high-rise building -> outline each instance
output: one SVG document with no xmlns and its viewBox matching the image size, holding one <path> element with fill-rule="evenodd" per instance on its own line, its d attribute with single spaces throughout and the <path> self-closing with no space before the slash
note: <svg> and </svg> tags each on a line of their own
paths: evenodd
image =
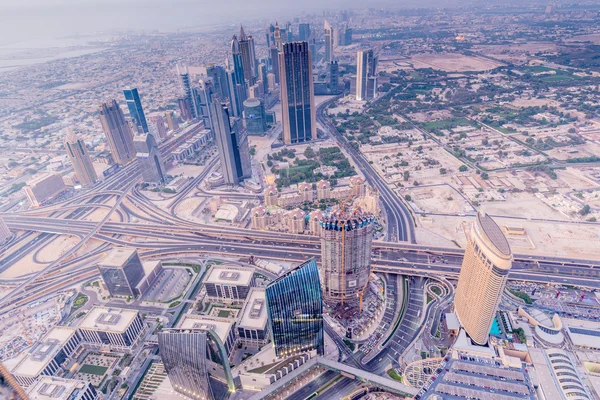
<svg viewBox="0 0 600 400">
<path fill-rule="evenodd" d="M 144 135 L 139 135 L 134 138 L 134 145 L 136 149 L 136 156 L 141 173 L 143 181 L 147 183 L 163 183 L 166 178 L 166 170 L 163 162 L 161 153 L 153 134 L 142 134 Z"/>
<path fill-rule="evenodd" d="M 10 230 L 5 222 L 0 215 L 0 244 L 3 244 L 7 242 L 12 236 L 12 234 Z"/>
<path fill-rule="evenodd" d="M 265 110 L 263 102 L 259 99 L 253 98 L 255 99 L 247 99 L 244 103 L 244 118 L 246 126 L 246 129 L 249 135 L 264 135 L 267 129 L 266 116 Z"/>
<path fill-rule="evenodd" d="M 172 111 L 167 111 L 166 113 L 165 111 L 165 116 L 167 124 L 167 126 L 170 131 L 174 131 L 179 129 L 179 125 L 175 113 Z"/>
<path fill-rule="evenodd" d="M 180 71 L 178 66 L 177 68 L 181 79 L 184 96 L 184 102 L 189 109 L 192 120 L 198 117 L 197 111 L 198 109 L 196 102 L 196 99 L 193 92 L 188 70 L 187 67 Z"/>
<path fill-rule="evenodd" d="M 318 268 L 315 259 L 310 259 L 297 267 L 290 270 L 268 285 L 266 289 L 267 309 L 269 321 L 276 357 L 285 357 L 314 350 L 320 355 L 324 355 L 323 312 L 323 302 Z"/>
<path fill-rule="evenodd" d="M 215 90 L 211 80 L 199 80 L 199 87 L 194 89 L 194 92 L 197 100 L 196 103 L 198 107 L 198 116 L 203 122 L 206 129 L 212 130 L 212 121 L 210 111 L 210 104 L 213 94 L 215 94 Z"/>
<path fill-rule="evenodd" d="M 275 46 L 279 52 L 283 50 L 283 44 L 281 35 L 281 31 L 277 22 L 276 23 L 274 33 Z"/>
<path fill-rule="evenodd" d="M 154 134 L 157 141 L 161 141 L 167 138 L 168 134 L 167 130 L 165 126 L 165 119 L 160 115 L 153 115 L 148 118 L 150 122 L 149 127 L 149 133 Z"/>
<path fill-rule="evenodd" d="M 135 157 L 135 152 L 133 146 L 133 134 L 129 124 L 125 118 L 123 113 L 115 99 L 110 103 L 104 103 L 100 105 L 100 121 L 108 143 L 113 159 L 117 164 L 124 165 L 131 161 Z"/>
<path fill-rule="evenodd" d="M 332 303 L 354 305 L 358 304 L 367 285 L 370 274 L 371 262 L 371 252 L 374 229 L 374 217 L 368 214 L 356 213 L 345 213 L 339 212 L 326 217 L 320 224 L 321 252 L 322 261 L 320 269 L 321 283 L 324 300 Z"/>
<path fill-rule="evenodd" d="M 47 173 L 42 173 L 40 174 L 36 174 L 27 181 L 27 186 L 24 187 L 23 190 L 29 202 L 32 207 L 37 207 L 57 197 L 65 191 L 66 189 L 64 182 L 61 176 L 57 174 Z"/>
<path fill-rule="evenodd" d="M 291 22 L 288 21 L 286 24 L 286 42 L 288 42 L 288 43 L 293 41 L 293 31 Z"/>
<path fill-rule="evenodd" d="M 275 36 L 274 38 L 275 26 L 271 24 L 270 25 L 266 31 L 266 38 L 267 48 L 271 48 L 270 47 L 275 45 Z"/>
<path fill-rule="evenodd" d="M 276 46 L 272 46 L 269 51 L 271 60 L 272 70 L 273 74 L 275 75 L 275 79 L 276 83 L 280 82 L 279 58 L 279 51 Z"/>
<path fill-rule="evenodd" d="M 148 126 L 140 98 L 137 88 L 128 88 L 123 91 L 129 112 L 133 122 L 137 128 L 138 133 L 148 133 Z"/>
<path fill-rule="evenodd" d="M 195 315 L 186 315 L 177 328 L 164 329 L 158 333 L 158 344 L 162 361 L 174 390 L 188 398 L 202 400 L 226 400 L 235 389 L 235 385 L 230 368 L 227 349 L 225 345 L 231 334 L 236 334 L 231 323 L 221 319 L 210 319 Z"/>
<path fill-rule="evenodd" d="M 300 23 L 299 26 L 299 33 L 298 40 L 301 41 L 308 41 L 310 37 L 310 24 L 308 23 Z"/>
<path fill-rule="evenodd" d="M 255 83 L 256 77 L 256 61 L 255 56 L 254 41 L 251 36 L 246 36 L 246 35 L 242 26 L 240 29 L 239 46 L 242 63 L 243 73 L 244 78 L 248 83 L 250 87 Z"/>
<path fill-rule="evenodd" d="M 336 94 L 338 92 L 339 80 L 339 68 L 338 61 L 332 61 L 329 65 L 329 76 L 328 87 L 330 91 L 332 94 Z"/>
<path fill-rule="evenodd" d="M 206 67 L 207 75 L 210 79 L 214 88 L 215 93 L 217 93 L 220 97 L 224 99 L 228 98 L 229 92 L 227 86 L 227 82 L 226 69 L 222 66 L 211 65 Z"/>
<path fill-rule="evenodd" d="M 262 90 L 264 94 L 268 93 L 269 90 L 268 85 L 267 68 L 265 63 L 260 63 L 258 66 L 258 77 L 257 84 L 262 84 Z"/>
<path fill-rule="evenodd" d="M 513 257 L 508 241 L 500 228 L 490 216 L 480 212 L 471 226 L 469 234 L 454 300 L 455 311 L 462 326 L 473 342 L 483 346 L 487 343 L 491 327 L 506 284 L 511 267 Z"/>
<path fill-rule="evenodd" d="M 348 46 L 352 44 L 352 32 L 353 34 L 352 28 L 349 27 L 347 23 L 342 27 L 342 28 L 339 34 L 338 40 L 340 41 L 337 43 L 341 46 Z"/>
<path fill-rule="evenodd" d="M 324 31 L 325 29 L 324 38 L 324 42 L 325 40 L 324 47 L 325 51 L 324 56 L 324 62 L 328 63 L 334 60 L 334 47 L 335 33 L 333 28 L 326 19 L 324 22 Z"/>
<path fill-rule="evenodd" d="M 78 181 L 83 185 L 89 185 L 94 183 L 97 179 L 97 175 L 94 169 L 93 164 L 88 152 L 87 148 L 82 140 L 78 138 L 74 132 L 70 127 L 65 139 L 65 147 Z"/>
<path fill-rule="evenodd" d="M 283 141 L 287 144 L 291 144 L 307 142 L 317 138 L 316 116 L 312 70 L 312 57 L 307 42 L 285 43 L 283 51 L 279 54 L 283 132 Z"/>
<path fill-rule="evenodd" d="M 373 50 L 366 51 L 358 51 L 357 55 L 356 96 L 357 100 L 367 100 L 375 98 L 377 86 L 376 75 L 377 57 L 373 55 Z"/>
<path fill-rule="evenodd" d="M 136 297 L 138 294 L 136 290 L 137 286 L 144 276 L 144 269 L 136 249 L 124 247 L 113 248 L 98 264 L 98 267 L 103 280 L 111 296 Z"/>
<path fill-rule="evenodd" d="M 214 132 L 219 154 L 222 170 L 222 174 L 226 184 L 235 185 L 247 178 L 252 176 L 247 136 L 246 132 L 243 131 L 241 120 L 237 118 L 230 119 L 229 109 L 226 104 L 220 102 L 215 97 L 211 105 L 211 110 L 214 127 Z"/>
<path fill-rule="evenodd" d="M 177 99 L 178 106 L 179 110 L 179 114 L 181 117 L 183 121 L 191 121 L 193 118 L 192 108 L 189 99 L 185 98 L 181 98 Z"/>
</svg>

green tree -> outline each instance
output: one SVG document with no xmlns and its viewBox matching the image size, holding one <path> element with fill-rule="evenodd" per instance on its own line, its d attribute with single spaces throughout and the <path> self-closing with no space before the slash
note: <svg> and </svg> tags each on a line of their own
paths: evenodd
<svg viewBox="0 0 600 400">
<path fill-rule="evenodd" d="M 469 168 L 465 165 L 461 165 L 459 168 L 459 171 L 462 172 L 466 172 L 468 169 Z"/>
</svg>

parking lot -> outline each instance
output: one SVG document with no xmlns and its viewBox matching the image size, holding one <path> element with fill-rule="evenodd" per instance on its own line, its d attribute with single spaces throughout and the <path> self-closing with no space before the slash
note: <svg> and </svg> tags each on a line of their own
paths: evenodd
<svg viewBox="0 0 600 400">
<path fill-rule="evenodd" d="M 141 299 L 145 301 L 166 302 L 179 296 L 187 286 L 191 278 L 191 277 L 186 268 L 164 268 L 159 276 Z"/>
</svg>

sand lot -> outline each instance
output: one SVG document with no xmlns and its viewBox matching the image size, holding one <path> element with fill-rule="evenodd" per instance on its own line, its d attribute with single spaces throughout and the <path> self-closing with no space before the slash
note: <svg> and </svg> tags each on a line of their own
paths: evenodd
<svg viewBox="0 0 600 400">
<path fill-rule="evenodd" d="M 200 222 L 200 219 L 192 215 L 194 211 L 206 198 L 198 197 L 189 197 L 184 200 L 177 206 L 175 210 L 175 214 L 179 217 L 187 220 L 196 222 Z M 205 205 L 208 206 L 208 203 Z"/>
<path fill-rule="evenodd" d="M 418 208 L 418 212 L 431 213 L 453 213 L 457 214 L 473 212 L 474 210 L 466 200 L 450 186 L 433 186 L 429 187 L 412 188 L 408 190 L 413 202 Z M 453 200 L 448 200 L 450 198 Z"/>
<path fill-rule="evenodd" d="M 448 72 L 484 71 L 493 69 L 503 65 L 502 63 L 480 57 L 466 56 L 461 54 L 455 53 L 429 54 L 416 54 L 410 59 L 415 69 L 424 68 L 431 68 Z"/>
</svg>

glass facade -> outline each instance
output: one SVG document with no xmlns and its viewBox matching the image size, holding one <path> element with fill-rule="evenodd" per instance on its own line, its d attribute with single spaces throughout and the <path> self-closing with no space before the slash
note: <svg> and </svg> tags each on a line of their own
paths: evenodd
<svg viewBox="0 0 600 400">
<path fill-rule="evenodd" d="M 271 329 L 275 351 L 277 357 L 283 357 L 314 350 L 320 355 L 324 355 L 323 318 L 323 309 L 322 294 L 317 263 L 312 259 L 291 270 L 267 286 L 266 291 L 268 318 Z"/>
<path fill-rule="evenodd" d="M 148 127 L 147 123 L 137 88 L 131 89 L 125 89 L 124 94 L 131 118 L 141 132 L 148 133 Z"/>
<path fill-rule="evenodd" d="M 192 399 L 211 399 L 218 400 L 227 399 L 235 387 L 229 365 L 227 354 L 222 342 L 212 330 L 202 329 L 185 330 L 181 329 L 168 329 L 159 333 L 158 340 L 161 358 L 174 390 Z"/>
<path fill-rule="evenodd" d="M 139 293 L 136 293 L 135 288 L 144 276 L 144 270 L 139 256 L 136 253 L 120 266 L 115 266 L 103 265 L 99 267 L 102 278 L 111 296 L 129 296 L 134 297 Z"/>
</svg>

